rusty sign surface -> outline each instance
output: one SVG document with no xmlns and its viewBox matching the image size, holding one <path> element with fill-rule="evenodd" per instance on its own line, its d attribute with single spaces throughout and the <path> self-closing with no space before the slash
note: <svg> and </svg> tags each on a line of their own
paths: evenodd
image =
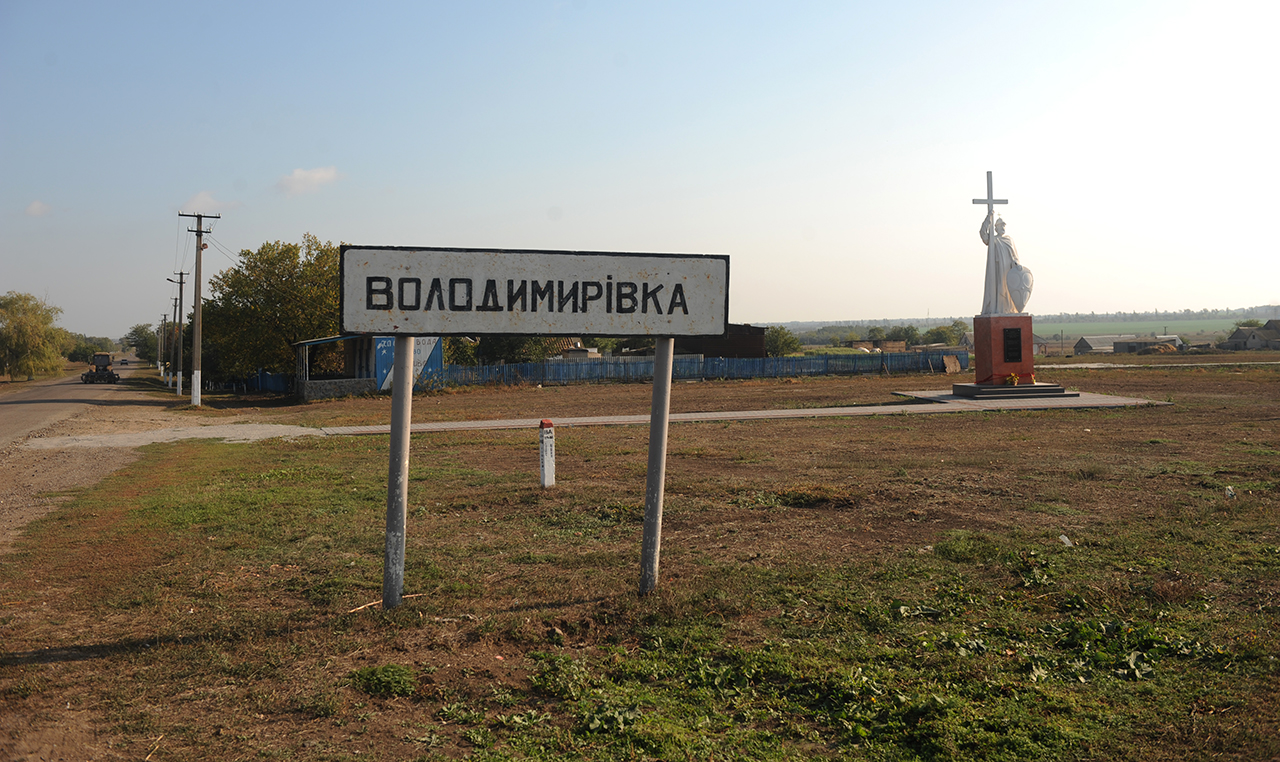
<svg viewBox="0 0 1280 762">
<path fill-rule="evenodd" d="M 387 335 L 490 335 L 494 334 L 628 337 L 633 336 L 717 336 L 725 334 L 728 316 L 729 256 L 445 248 L 375 247 L 344 245 L 340 248 L 342 332 Z"/>
</svg>

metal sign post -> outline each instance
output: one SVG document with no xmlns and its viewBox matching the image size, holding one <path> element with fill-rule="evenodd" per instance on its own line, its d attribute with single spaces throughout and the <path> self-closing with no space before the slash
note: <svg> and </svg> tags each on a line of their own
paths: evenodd
<svg viewBox="0 0 1280 762">
<path fill-rule="evenodd" d="M 665 487 L 665 473 L 674 346 L 674 338 L 659 338 L 656 342 L 646 485 L 640 585 L 639 594 L 646 595 L 656 588 L 658 580 L 662 516 Z"/>
<path fill-rule="evenodd" d="M 384 610 L 398 606 L 402 598 L 405 552 L 409 425 L 413 380 L 413 336 L 510 335 L 652 337 L 657 339 L 646 489 L 640 592 L 646 595 L 657 586 L 674 345 L 674 336 L 724 336 L 728 323 L 729 257 L 722 255 L 657 254 L 439 248 L 373 247 L 343 245 L 340 252 L 341 332 L 396 337 L 383 599 Z M 554 485 L 554 450 L 553 429 L 543 428 L 542 486 Z"/>
<path fill-rule="evenodd" d="M 414 339 L 408 336 L 396 336 L 395 350 L 389 466 L 384 564 L 383 599 L 383 610 L 389 610 L 400 605 L 403 591 L 408 482 L 409 440 L 413 383 Z"/>
</svg>

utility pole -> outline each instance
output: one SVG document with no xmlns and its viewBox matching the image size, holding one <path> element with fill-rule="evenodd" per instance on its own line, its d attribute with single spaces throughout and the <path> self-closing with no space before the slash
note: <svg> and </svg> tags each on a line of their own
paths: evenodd
<svg viewBox="0 0 1280 762">
<path fill-rule="evenodd" d="M 175 321 L 176 340 L 174 350 L 176 354 L 176 394 L 181 397 L 182 391 L 183 330 L 183 297 L 185 278 L 186 273 L 178 272 L 179 280 L 167 279 L 169 282 L 179 284 L 179 295 L 176 300 L 175 309 Z"/>
<path fill-rule="evenodd" d="M 179 311 L 179 297 L 172 297 L 172 303 L 173 313 L 174 317 L 170 323 L 169 332 L 169 340 L 167 346 L 168 353 L 166 362 L 167 386 L 172 387 L 173 383 L 175 365 L 175 361 L 173 356 L 176 346 L 180 348 L 181 344 L 180 341 L 175 341 L 174 336 L 179 329 L 178 317 Z"/>
<path fill-rule="evenodd" d="M 200 406 L 201 380 L 202 304 L 201 300 L 202 252 L 205 247 L 202 238 L 205 233 L 212 232 L 203 230 L 203 221 L 206 217 L 220 220 L 220 215 L 189 214 L 179 212 L 179 217 L 194 217 L 196 221 L 196 228 L 188 231 L 196 233 L 197 239 L 194 276 L 195 276 L 193 301 L 194 318 L 193 323 L 193 363 L 192 367 L 193 377 L 191 388 L 192 393 L 191 402 L 193 406 Z"/>
</svg>

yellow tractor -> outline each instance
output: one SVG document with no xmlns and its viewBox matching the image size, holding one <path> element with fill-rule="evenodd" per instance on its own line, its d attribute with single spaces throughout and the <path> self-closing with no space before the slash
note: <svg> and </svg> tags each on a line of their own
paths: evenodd
<svg viewBox="0 0 1280 762">
<path fill-rule="evenodd" d="M 82 382 L 86 384 L 93 383 L 109 383 L 113 384 L 118 382 L 119 376 L 112 369 L 112 359 L 110 354 L 105 352 L 94 353 L 91 363 L 92 368 L 81 375 Z"/>
</svg>

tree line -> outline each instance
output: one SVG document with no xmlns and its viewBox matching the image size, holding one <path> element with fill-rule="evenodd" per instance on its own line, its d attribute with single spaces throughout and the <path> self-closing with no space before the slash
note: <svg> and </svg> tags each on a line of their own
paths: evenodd
<svg viewBox="0 0 1280 762">
<path fill-rule="evenodd" d="M 56 324 L 62 309 L 30 294 L 11 291 L 0 297 L 0 375 L 8 375 L 11 380 L 32 379 L 36 376 L 60 372 L 66 360 L 87 363 L 95 352 L 112 352 L 118 348 L 116 342 L 106 337 L 93 337 L 67 331 Z"/>
<path fill-rule="evenodd" d="M 913 325 L 898 325 L 887 327 L 862 324 L 825 326 L 809 331 L 804 331 L 794 334 L 798 342 L 804 345 L 843 346 L 856 341 L 888 340 L 905 342 L 907 346 L 938 344 L 953 346 L 959 345 L 965 333 L 973 330 L 967 322 L 957 319 L 949 325 L 939 325 L 923 331 Z"/>
<path fill-rule="evenodd" d="M 242 379 L 255 374 L 259 369 L 275 373 L 294 373 L 296 364 L 294 343 L 338 334 L 340 326 L 339 303 L 339 244 L 321 241 L 308 232 L 300 244 L 278 241 L 263 243 L 257 250 L 241 250 L 234 265 L 209 280 L 209 296 L 203 306 L 202 376 L 212 381 Z M 476 338 L 450 337 L 444 338 L 444 359 L 447 364 L 466 365 L 541 361 L 560 352 L 560 340 L 534 336 L 488 336 Z M 312 374 L 341 373 L 346 360 L 337 343 L 314 347 L 309 361 Z M 643 345 L 644 341 L 603 337 L 582 337 L 585 343 L 615 352 Z M 189 352 L 190 328 L 184 326 L 184 349 Z"/>
</svg>

